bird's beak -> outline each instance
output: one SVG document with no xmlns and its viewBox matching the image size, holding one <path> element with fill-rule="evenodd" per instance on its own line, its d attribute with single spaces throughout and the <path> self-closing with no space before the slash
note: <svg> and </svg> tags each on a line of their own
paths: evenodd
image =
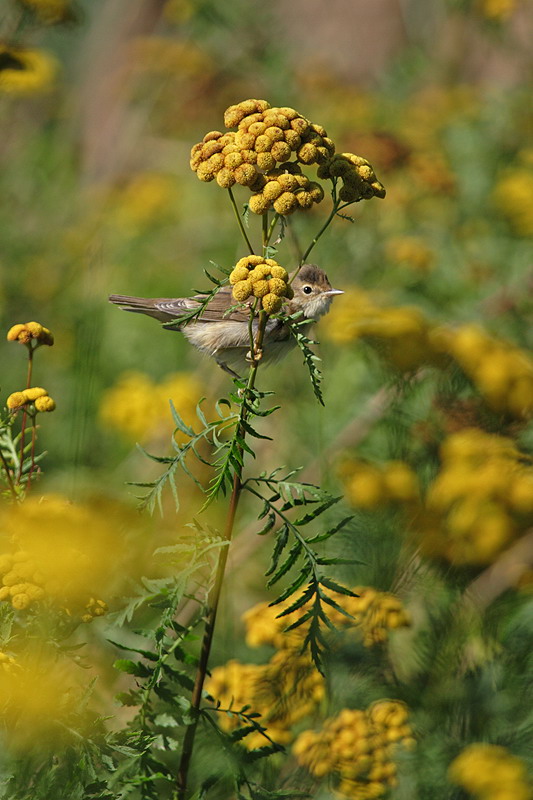
<svg viewBox="0 0 533 800">
<path fill-rule="evenodd" d="M 344 293 L 344 291 L 342 290 L 335 289 L 331 289 L 324 292 L 325 295 L 330 296 L 340 295 Z"/>
</svg>

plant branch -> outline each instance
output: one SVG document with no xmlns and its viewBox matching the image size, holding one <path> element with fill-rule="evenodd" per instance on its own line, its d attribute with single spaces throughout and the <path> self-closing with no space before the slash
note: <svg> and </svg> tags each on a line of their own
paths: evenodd
<svg viewBox="0 0 533 800">
<path fill-rule="evenodd" d="M 178 799 L 182 800 L 186 799 L 188 772 L 194 748 L 196 732 L 200 715 L 200 707 L 214 632 L 228 554 L 237 510 L 242 488 L 242 466 L 235 467 L 232 490 L 224 534 L 224 542 L 228 544 L 222 549 L 219 557 L 214 585 L 209 595 L 205 629 L 200 652 L 200 656 L 191 701 L 191 711 L 192 719 L 185 732 L 178 772 Z M 238 433 L 244 440 L 246 433 L 244 424 L 247 413 L 245 400 L 253 391 L 261 356 L 261 351 L 268 315 L 262 310 L 259 315 L 259 323 L 256 338 L 251 353 L 251 363 L 247 385 L 244 392 L 241 420 Z M 239 452 L 241 457 L 237 463 L 242 464 L 244 449 L 240 445 Z"/>
<path fill-rule="evenodd" d="M 242 221 L 232 190 L 229 186 L 228 188 L 228 192 L 239 227 L 242 235 L 249 249 L 251 255 L 254 255 L 254 250 L 251 244 Z"/>
</svg>

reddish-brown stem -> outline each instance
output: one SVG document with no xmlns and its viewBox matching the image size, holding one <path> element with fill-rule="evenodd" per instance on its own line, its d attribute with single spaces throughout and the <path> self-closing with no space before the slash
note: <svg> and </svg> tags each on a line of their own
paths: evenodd
<svg viewBox="0 0 533 800">
<path fill-rule="evenodd" d="M 27 420 L 27 413 L 24 409 L 21 424 L 21 430 L 19 466 L 17 481 L 17 483 L 20 483 L 22 475 L 24 459 L 25 439 L 25 435 Z M 30 388 L 32 379 L 33 359 L 33 354 L 34 348 L 33 348 L 30 340 L 28 347 L 28 363 L 26 389 Z"/>
<path fill-rule="evenodd" d="M 35 457 L 36 435 L 37 429 L 35 420 L 35 416 L 32 416 L 32 430 L 31 453 L 31 460 L 30 469 L 28 475 L 27 487 L 25 488 L 29 491 L 31 484 L 31 480 L 35 467 Z"/>
</svg>

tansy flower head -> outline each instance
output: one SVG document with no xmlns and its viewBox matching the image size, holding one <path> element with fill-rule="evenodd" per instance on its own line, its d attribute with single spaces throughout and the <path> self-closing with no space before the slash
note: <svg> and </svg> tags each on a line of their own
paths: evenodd
<svg viewBox="0 0 533 800">
<path fill-rule="evenodd" d="M 252 255 L 240 259 L 230 274 L 230 282 L 233 286 L 233 298 L 242 303 L 252 296 L 261 299 L 261 307 L 270 314 L 277 313 L 282 307 L 282 298 L 292 298 L 292 290 L 288 283 L 288 275 L 285 269 L 272 259 L 264 259 L 259 256 Z"/>
<path fill-rule="evenodd" d="M 11 47 L 0 44 L 0 92 L 18 95 L 35 93 L 49 88 L 53 82 L 57 71 L 57 64 L 54 58 L 43 51 L 29 49 L 20 47 Z"/>
<path fill-rule="evenodd" d="M 40 397 L 35 400 L 35 409 L 40 412 L 51 412 L 55 410 L 56 406 L 55 401 L 47 395 L 46 396 Z"/>
<path fill-rule="evenodd" d="M 32 341 L 36 341 L 36 346 L 45 345 L 51 346 L 54 342 L 54 338 L 49 329 L 37 322 L 33 321 L 24 324 L 20 323 L 15 325 L 10 328 L 7 334 L 7 341 L 18 341 L 24 344 L 28 344 Z"/>
<path fill-rule="evenodd" d="M 373 197 L 384 198 L 386 193 L 385 188 L 377 178 L 371 165 L 366 159 L 351 153 L 334 154 L 329 160 L 324 161 L 317 171 L 318 178 L 326 179 L 341 178 L 342 186 L 339 192 L 339 198 L 345 202 L 357 202 L 363 199 L 369 199 Z"/>
</svg>

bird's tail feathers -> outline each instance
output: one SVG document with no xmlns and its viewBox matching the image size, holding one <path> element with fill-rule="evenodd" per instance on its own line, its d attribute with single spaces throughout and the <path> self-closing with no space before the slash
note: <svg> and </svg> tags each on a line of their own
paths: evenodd
<svg viewBox="0 0 533 800">
<path fill-rule="evenodd" d="M 109 298 L 110 302 L 118 306 L 123 310 L 137 313 L 141 313 L 152 317 L 156 319 L 161 319 L 161 311 L 153 306 L 153 301 L 147 298 L 121 295 L 110 295 Z"/>
</svg>

